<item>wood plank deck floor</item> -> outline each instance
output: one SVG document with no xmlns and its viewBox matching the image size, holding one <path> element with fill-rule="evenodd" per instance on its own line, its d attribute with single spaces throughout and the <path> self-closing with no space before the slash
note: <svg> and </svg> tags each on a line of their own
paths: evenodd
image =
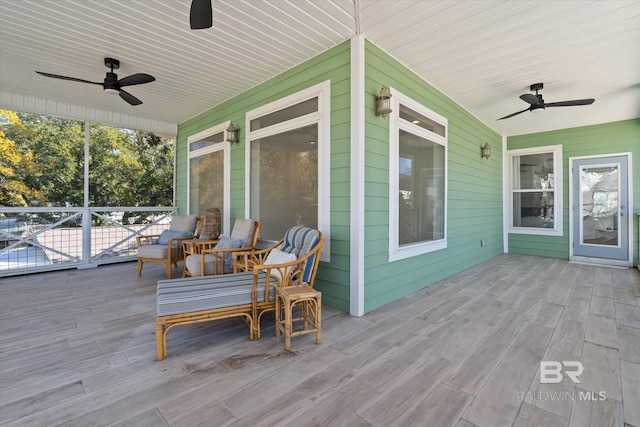
<svg viewBox="0 0 640 427">
<path fill-rule="evenodd" d="M 323 306 L 323 344 L 316 346 L 314 334 L 292 339 L 292 352 L 284 351 L 283 336 L 275 338 L 271 316 L 263 322 L 263 337 L 249 342 L 247 328 L 235 319 L 178 327 L 169 332 L 167 359 L 155 361 L 155 283 L 164 276 L 164 266 L 149 264 L 138 279 L 134 263 L 6 278 L 0 281 L 0 425 L 5 426 L 221 426 L 225 425 L 254 426 L 547 426 L 640 426 L 640 272 L 635 269 L 624 270 L 572 264 L 565 261 L 515 255 L 502 255 L 358 318 Z M 559 384 L 540 384 L 539 361 L 581 361 L 585 366 L 578 385 L 566 378 Z"/>
</svg>

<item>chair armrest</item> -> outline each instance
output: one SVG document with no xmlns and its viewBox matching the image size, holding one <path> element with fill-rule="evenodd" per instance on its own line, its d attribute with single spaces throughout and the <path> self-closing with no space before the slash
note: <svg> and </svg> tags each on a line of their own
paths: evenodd
<svg viewBox="0 0 640 427">
<path fill-rule="evenodd" d="M 267 248 L 259 250 L 253 249 L 250 251 L 243 251 L 233 255 L 234 273 L 245 271 L 251 271 L 254 265 L 263 264 L 270 251 L 280 245 L 284 241 L 282 239 L 273 245 Z"/>
<path fill-rule="evenodd" d="M 267 283 L 271 285 L 274 274 L 279 286 L 297 286 L 306 284 L 312 287 L 314 281 L 324 242 L 324 236 L 320 233 L 320 237 L 314 248 L 304 255 L 288 263 L 264 265 L 264 261 L 261 263 L 252 265 L 252 269 L 255 279 L 262 270 L 267 273 Z M 309 267 L 306 263 L 310 261 L 313 262 L 310 272 L 304 272 Z M 311 277 L 304 277 L 309 273 Z"/>
<path fill-rule="evenodd" d="M 267 282 L 272 283 L 275 279 L 276 285 L 281 287 L 302 285 L 303 272 L 305 263 L 307 257 L 302 257 L 287 263 L 266 265 L 262 264 L 257 264 L 252 266 L 252 270 L 255 277 L 262 271 L 267 274 Z"/>
<path fill-rule="evenodd" d="M 233 252 L 231 253 L 240 252 L 245 252 L 250 251 L 253 249 L 249 247 L 245 248 L 221 248 L 205 249 L 201 251 L 202 256 L 203 255 L 207 254 L 226 253 Z"/>
<path fill-rule="evenodd" d="M 169 249 L 173 248 L 171 247 L 177 247 L 181 249 L 182 249 L 182 245 L 181 242 L 183 242 L 194 239 L 196 237 L 194 236 L 189 236 L 185 237 L 181 237 L 173 238 L 168 239 L 168 243 L 167 244 Z M 175 246 L 174 246 L 174 242 L 175 242 Z"/>
<path fill-rule="evenodd" d="M 148 235 L 136 236 L 136 242 L 138 247 L 140 247 L 144 245 L 148 245 L 152 244 L 154 239 L 158 238 L 161 234 L 156 234 L 152 235 Z"/>
</svg>

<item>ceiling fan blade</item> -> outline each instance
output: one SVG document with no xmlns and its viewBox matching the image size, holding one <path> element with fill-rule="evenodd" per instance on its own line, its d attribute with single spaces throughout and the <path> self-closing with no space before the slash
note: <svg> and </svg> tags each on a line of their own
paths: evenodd
<svg viewBox="0 0 640 427">
<path fill-rule="evenodd" d="M 35 72 L 39 74 L 48 77 L 66 80 L 94 84 L 102 85 L 104 83 L 100 82 L 94 82 L 77 78 L 58 75 L 42 72 L 37 71 Z"/>
<path fill-rule="evenodd" d="M 537 96 L 532 94 L 524 94 L 520 96 L 520 100 L 521 99 L 526 102 L 533 106 L 536 106 L 540 104 L 539 100 Z"/>
<path fill-rule="evenodd" d="M 129 93 L 125 91 L 120 89 L 119 92 L 120 97 L 130 104 L 133 105 L 138 105 L 142 104 L 142 101 L 137 98 Z"/>
<path fill-rule="evenodd" d="M 593 103 L 594 103 L 595 99 L 583 99 L 579 100 L 575 100 L 558 102 L 549 103 L 545 103 L 545 107 L 553 107 L 568 106 L 589 105 Z"/>
<path fill-rule="evenodd" d="M 192 0 L 190 12 L 190 25 L 191 29 L 206 29 L 212 27 L 213 14 L 212 7 L 212 0 Z"/>
<path fill-rule="evenodd" d="M 148 74 L 138 73 L 118 80 L 117 84 L 121 87 L 126 86 L 141 84 L 152 82 L 156 80 L 154 77 Z"/>
<path fill-rule="evenodd" d="M 527 108 L 527 109 L 514 113 L 511 114 L 498 119 L 496 120 L 501 120 L 505 119 L 510 118 L 517 115 L 530 110 L 530 108 Z"/>
</svg>

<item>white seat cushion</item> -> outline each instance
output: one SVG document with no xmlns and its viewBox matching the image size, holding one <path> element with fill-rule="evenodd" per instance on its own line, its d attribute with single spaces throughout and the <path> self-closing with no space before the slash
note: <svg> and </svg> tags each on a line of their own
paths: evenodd
<svg viewBox="0 0 640 427">
<path fill-rule="evenodd" d="M 296 255 L 292 253 L 288 253 L 277 249 L 272 249 L 265 260 L 264 265 L 284 264 L 292 262 L 297 259 Z M 282 277 L 280 271 L 276 269 L 271 270 L 271 275 L 277 277 L 281 283 Z M 290 267 L 285 270 L 285 275 L 288 275 L 289 271 L 295 267 Z"/>
<path fill-rule="evenodd" d="M 185 261 L 187 269 L 192 276 L 200 276 L 201 268 L 201 259 L 202 259 L 200 254 L 194 254 L 186 257 Z M 215 256 L 211 254 L 205 254 L 205 275 L 210 275 L 214 274 L 214 260 Z M 218 265 L 217 272 L 219 273 L 223 264 L 222 259 L 223 261 L 223 256 L 218 256 Z M 225 266 L 225 270 L 224 273 L 229 273 L 234 269 Z"/>
<path fill-rule="evenodd" d="M 145 258 L 158 258 L 167 259 L 167 245 L 150 244 L 152 245 L 144 245 L 138 248 L 138 256 Z M 176 256 L 176 252 L 178 248 L 172 248 L 174 258 Z"/>
</svg>

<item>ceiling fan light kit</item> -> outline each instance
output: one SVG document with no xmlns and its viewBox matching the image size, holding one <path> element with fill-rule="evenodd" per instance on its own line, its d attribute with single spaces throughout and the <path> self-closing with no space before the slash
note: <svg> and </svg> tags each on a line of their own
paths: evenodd
<svg viewBox="0 0 640 427">
<path fill-rule="evenodd" d="M 527 93 L 520 96 L 521 99 L 531 105 L 528 108 L 508 115 L 496 120 L 500 120 L 506 119 L 528 111 L 535 113 L 541 113 L 547 108 L 552 107 L 571 106 L 588 105 L 592 104 L 595 100 L 594 98 L 548 103 L 546 103 L 538 91 L 543 89 L 543 83 L 535 83 L 530 86 L 530 91 L 535 91 L 535 95 Z"/>
<path fill-rule="evenodd" d="M 77 78 L 58 75 L 37 71 L 37 73 L 46 77 L 85 83 L 100 85 L 103 87 L 103 91 L 110 94 L 119 94 L 120 97 L 131 105 L 139 105 L 143 102 L 121 88 L 127 86 L 149 83 L 155 81 L 154 77 L 148 74 L 140 73 L 134 74 L 118 80 L 118 75 L 112 71 L 120 68 L 120 64 L 119 60 L 111 58 L 104 58 L 104 65 L 111 70 L 107 72 L 103 82 L 94 82 Z"/>
</svg>

